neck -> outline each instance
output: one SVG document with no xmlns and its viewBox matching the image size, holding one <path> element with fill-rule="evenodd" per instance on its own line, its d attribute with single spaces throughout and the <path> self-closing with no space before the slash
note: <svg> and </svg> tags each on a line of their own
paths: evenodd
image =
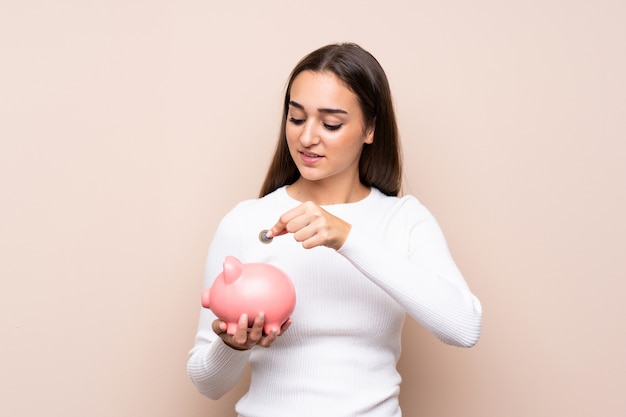
<svg viewBox="0 0 626 417">
<path fill-rule="evenodd" d="M 321 181 L 310 181 L 301 177 L 294 183 L 288 187 L 287 191 L 290 196 L 295 199 L 302 202 L 311 201 L 318 205 L 329 205 L 351 203 L 359 201 L 367 197 L 370 192 L 370 188 L 359 182 L 342 187 L 326 184 Z"/>
</svg>

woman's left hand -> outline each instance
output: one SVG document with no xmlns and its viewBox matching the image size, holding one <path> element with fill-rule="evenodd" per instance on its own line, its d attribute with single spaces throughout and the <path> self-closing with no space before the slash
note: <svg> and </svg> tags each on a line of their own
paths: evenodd
<svg viewBox="0 0 626 417">
<path fill-rule="evenodd" d="M 345 242 L 351 229 L 351 225 L 339 218 L 331 214 L 313 202 L 305 202 L 283 214 L 267 234 L 267 238 L 271 238 L 289 233 L 293 233 L 296 241 L 301 242 L 304 248 L 309 249 L 318 246 L 325 246 L 337 250 L 341 248 Z"/>
</svg>

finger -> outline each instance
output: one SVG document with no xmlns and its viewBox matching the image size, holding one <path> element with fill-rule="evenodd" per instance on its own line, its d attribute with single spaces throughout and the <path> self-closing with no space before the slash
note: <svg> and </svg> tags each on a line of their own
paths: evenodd
<svg viewBox="0 0 626 417">
<path fill-rule="evenodd" d="M 258 316 L 254 319 L 253 325 L 248 334 L 248 341 L 255 343 L 262 339 L 263 333 L 263 329 L 265 322 L 265 316 L 263 312 L 260 312 Z"/>
<path fill-rule="evenodd" d="M 295 233 L 294 237 L 306 250 L 318 246 L 325 246 L 337 250 L 343 246 L 351 230 L 351 225 L 341 219 L 329 214 L 319 214 L 313 213 L 309 224 Z"/>
<path fill-rule="evenodd" d="M 288 318 L 281 326 L 280 332 L 273 331 L 260 341 L 258 345 L 262 347 L 269 347 L 278 337 L 283 335 L 285 331 L 289 328 L 292 322 L 292 318 Z"/>
<path fill-rule="evenodd" d="M 278 336 L 278 333 L 274 330 L 264 337 L 259 341 L 258 345 L 265 348 L 269 347 L 275 341 Z"/>
<path fill-rule="evenodd" d="M 300 227 L 294 226 L 293 236 L 296 241 L 302 243 L 314 238 L 318 235 L 318 230 L 311 226 L 307 224 Z"/>
<path fill-rule="evenodd" d="M 282 324 L 280 331 L 281 336 L 290 326 L 292 324 L 292 320 L 293 319 L 289 318 Z"/>
<path fill-rule="evenodd" d="M 224 322 L 218 319 L 217 319 L 212 322 L 212 329 L 215 334 L 219 335 L 225 333 L 227 329 L 227 324 Z"/>
<path fill-rule="evenodd" d="M 233 336 L 232 340 L 236 343 L 243 346 L 246 342 L 248 337 L 248 318 L 246 313 L 241 315 L 237 325 L 237 330 Z"/>
<path fill-rule="evenodd" d="M 266 238 L 271 238 L 283 235 L 287 233 L 286 225 L 287 224 L 279 220 L 274 226 L 272 226 L 266 234 Z"/>
<path fill-rule="evenodd" d="M 267 237 L 270 238 L 283 235 L 287 233 L 287 225 L 291 217 L 290 212 L 287 212 L 282 215 L 276 223 L 271 227 L 267 233 Z"/>
<path fill-rule="evenodd" d="M 303 213 L 304 209 L 304 205 L 302 204 L 288 211 L 281 215 L 279 219 L 273 227 L 268 231 L 267 236 L 269 238 L 278 236 L 283 235 L 289 232 L 287 225 L 295 218 L 299 216 Z"/>
</svg>

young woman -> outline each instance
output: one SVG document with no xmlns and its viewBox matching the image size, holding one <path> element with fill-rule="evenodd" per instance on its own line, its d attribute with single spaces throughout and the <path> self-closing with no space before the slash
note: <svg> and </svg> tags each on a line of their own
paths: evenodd
<svg viewBox="0 0 626 417">
<path fill-rule="evenodd" d="M 280 268 L 293 279 L 297 295 L 296 309 L 279 333 L 264 334 L 262 311 L 248 330 L 248 317 L 242 316 L 235 335 L 226 334 L 226 325 L 205 308 L 201 313 L 198 334 L 188 362 L 188 374 L 201 393 L 216 400 L 232 388 L 249 362 L 252 371 L 249 392 L 236 404 L 238 414 L 247 417 L 365 416 L 400 417 L 398 397 L 401 378 L 396 369 L 400 353 L 400 334 L 406 312 L 447 344 L 469 347 L 477 342 L 481 329 L 481 304 L 469 289 L 451 257 L 440 228 L 430 212 L 412 196 L 399 197 L 401 182 L 401 158 L 395 116 L 386 75 L 374 56 L 353 43 L 324 46 L 302 59 L 291 73 L 285 95 L 283 117 L 277 148 L 258 199 L 241 202 L 222 219 L 210 247 L 206 271 L 206 287 L 221 272 L 223 261 L 230 254 L 245 262 L 267 262 Z M 264 245 L 257 237 L 266 228 L 273 243 Z"/>
</svg>

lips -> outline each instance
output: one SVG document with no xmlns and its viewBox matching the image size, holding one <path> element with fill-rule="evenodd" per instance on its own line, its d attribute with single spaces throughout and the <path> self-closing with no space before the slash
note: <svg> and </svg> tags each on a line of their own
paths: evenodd
<svg viewBox="0 0 626 417">
<path fill-rule="evenodd" d="M 314 163 L 318 161 L 322 158 L 322 156 L 314 153 L 299 151 L 302 161 L 306 163 Z"/>
</svg>

